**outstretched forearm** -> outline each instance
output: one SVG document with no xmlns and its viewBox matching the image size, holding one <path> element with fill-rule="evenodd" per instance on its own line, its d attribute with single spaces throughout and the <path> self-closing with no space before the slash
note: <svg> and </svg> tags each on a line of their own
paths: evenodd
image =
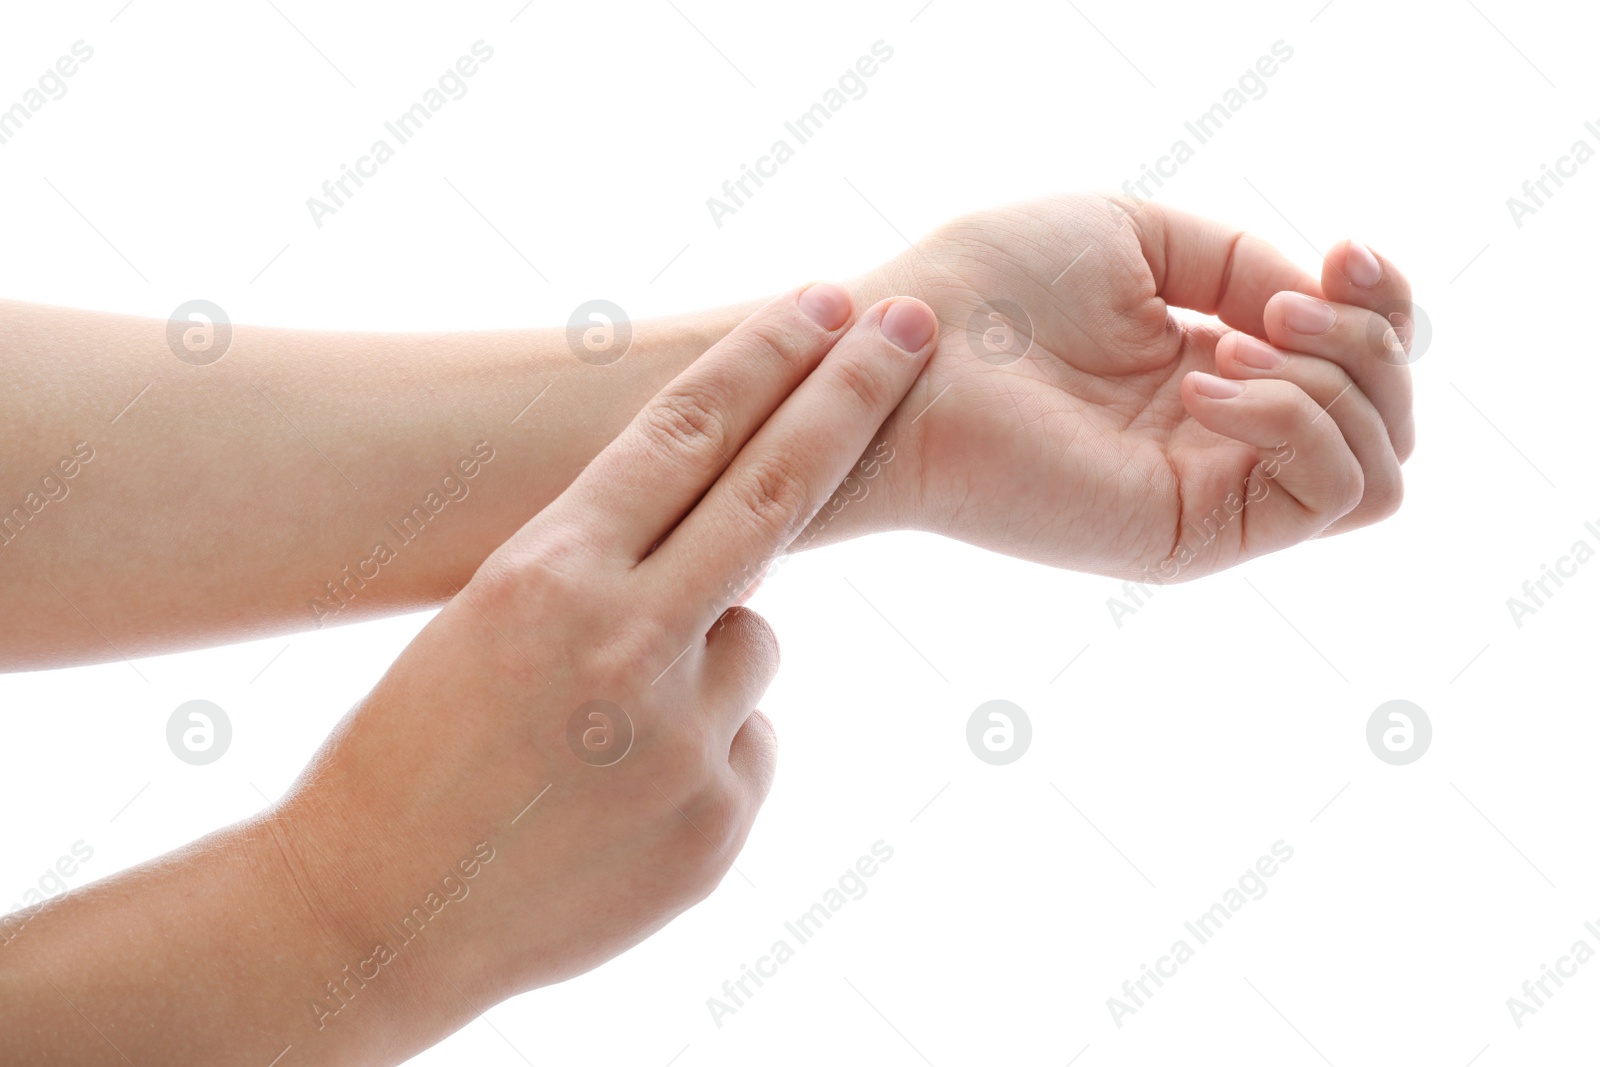
<svg viewBox="0 0 1600 1067">
<path fill-rule="evenodd" d="M 655 392 L 749 312 L 735 307 L 635 325 L 625 356 L 603 365 L 604 352 L 580 360 L 562 329 L 436 334 L 335 333 L 234 326 L 223 357 L 199 366 L 176 357 L 164 321 L 0 301 L 0 345 L 6 369 L 0 412 L 14 446 L 0 458 L 0 579 L 14 610 L 0 619 L 0 668 L 26 669 L 141 655 L 344 622 L 437 604 L 463 585 L 488 553 L 560 492 Z"/>
</svg>

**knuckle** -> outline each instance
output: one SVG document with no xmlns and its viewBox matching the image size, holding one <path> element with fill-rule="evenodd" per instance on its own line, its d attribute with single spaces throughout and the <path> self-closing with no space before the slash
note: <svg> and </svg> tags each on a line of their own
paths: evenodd
<svg viewBox="0 0 1600 1067">
<path fill-rule="evenodd" d="M 641 415 L 640 426 L 647 439 L 664 453 L 681 452 L 715 454 L 724 451 L 727 438 L 727 426 L 716 405 L 701 394 L 675 389 L 669 386 L 646 407 Z"/>
<path fill-rule="evenodd" d="M 575 532 L 552 526 L 535 537 L 504 546 L 492 553 L 480 566 L 470 582 L 474 605 L 494 618 L 511 619 L 524 618 L 561 605 L 569 593 L 581 587 L 593 564 L 591 551 Z"/>
<path fill-rule="evenodd" d="M 586 672 L 607 681 L 620 693 L 648 694 L 658 677 L 664 685 L 675 677 L 668 670 L 684 670 L 693 665 L 694 640 L 687 646 L 665 618 L 638 609 L 623 590 L 600 598 L 590 597 L 584 601 L 591 617 L 603 619 L 603 630 L 599 627 L 580 656 Z"/>
<path fill-rule="evenodd" d="M 1296 386 L 1292 386 L 1299 394 L 1294 405 L 1285 405 L 1279 412 L 1279 428 L 1287 432 L 1304 427 L 1314 432 L 1318 430 L 1334 436 L 1343 436 L 1330 410 L 1308 392 Z M 1347 381 L 1349 377 L 1341 372 L 1340 378 Z"/>
<path fill-rule="evenodd" d="M 670 650 L 665 633 L 659 626 L 646 623 L 628 623 L 615 628 L 588 646 L 584 659 L 586 676 L 599 680 L 616 692 L 636 692 L 644 690 L 648 684 L 680 650 Z"/>
<path fill-rule="evenodd" d="M 791 459 L 771 456 L 752 464 L 740 480 L 737 496 L 741 509 L 765 531 L 783 534 L 793 531 L 809 513 L 810 494 L 805 480 Z"/>
<path fill-rule="evenodd" d="M 1339 515 L 1347 514 L 1361 503 L 1364 495 L 1366 482 L 1364 474 L 1358 462 L 1351 456 L 1337 471 L 1333 472 L 1329 488 L 1330 504 L 1333 510 Z"/>
<path fill-rule="evenodd" d="M 746 347 L 754 353 L 769 352 L 775 354 L 786 365 L 801 372 L 809 370 L 819 346 L 819 340 L 806 335 L 799 324 L 787 317 L 767 317 L 751 324 L 741 341 L 741 347 Z M 817 333 L 821 328 L 813 328 Z"/>
<path fill-rule="evenodd" d="M 1383 480 L 1381 487 L 1372 488 L 1367 492 L 1363 502 L 1372 509 L 1373 518 L 1378 521 L 1389 518 L 1400 510 L 1404 497 L 1403 481 L 1397 468 Z"/>
<path fill-rule="evenodd" d="M 1406 495 L 1403 476 L 1397 470 L 1388 499 L 1388 511 L 1385 517 L 1395 514 L 1402 508 Z"/>
<path fill-rule="evenodd" d="M 1314 440 L 1317 426 L 1313 425 L 1321 410 L 1309 397 L 1302 396 L 1296 404 L 1275 403 L 1256 414 L 1255 426 L 1261 433 L 1284 443 L 1303 441 L 1307 436 L 1309 427 Z"/>
<path fill-rule="evenodd" d="M 711 896 L 725 879 L 732 866 L 731 860 L 720 852 L 703 836 L 691 828 L 686 827 L 683 836 L 683 854 L 688 856 L 683 874 L 688 886 L 686 896 L 690 905 L 702 902 Z"/>
<path fill-rule="evenodd" d="M 648 806 L 658 821 L 659 875 L 675 897 L 690 905 L 706 898 L 720 885 L 730 868 L 751 817 L 744 799 L 728 784 L 708 785 L 698 790 L 673 792 L 673 787 L 664 781 L 665 792 L 648 791 Z"/>
<path fill-rule="evenodd" d="M 1415 434 L 1409 425 L 1392 434 L 1392 441 L 1395 451 L 1397 460 L 1401 465 L 1408 461 L 1414 453 L 1415 445 Z"/>
<path fill-rule="evenodd" d="M 1328 369 L 1328 382 L 1323 391 L 1328 399 L 1326 404 L 1313 399 L 1314 410 L 1313 417 L 1317 417 L 1324 412 L 1329 412 L 1331 417 L 1332 409 L 1350 393 L 1361 393 L 1348 369 L 1339 363 L 1330 361 Z"/>
<path fill-rule="evenodd" d="M 892 398 L 890 384 L 882 370 L 862 359 L 845 359 L 839 361 L 834 373 L 840 388 L 855 396 L 866 409 L 876 411 L 888 407 Z"/>
<path fill-rule="evenodd" d="M 725 774 L 716 784 L 706 789 L 697 797 L 689 813 L 695 826 L 689 831 L 697 837 L 703 834 L 702 847 L 708 839 L 714 846 L 705 857 L 715 871 L 718 881 L 728 866 L 727 856 L 731 856 L 741 839 L 746 820 L 746 802 L 737 790 L 731 787 Z"/>
</svg>

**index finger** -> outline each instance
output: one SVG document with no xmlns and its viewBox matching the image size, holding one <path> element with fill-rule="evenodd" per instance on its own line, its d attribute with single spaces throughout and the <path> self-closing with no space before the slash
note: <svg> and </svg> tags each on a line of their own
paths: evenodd
<svg viewBox="0 0 1600 1067">
<path fill-rule="evenodd" d="M 705 496 L 636 572 L 652 582 L 656 596 L 680 602 L 662 613 L 681 621 L 686 634 L 703 632 L 795 538 L 851 474 L 883 424 L 915 382 L 934 348 L 938 322 L 929 306 L 914 298 L 892 298 L 870 308 L 824 358 L 819 367 L 759 430 Z"/>
<path fill-rule="evenodd" d="M 714 482 L 741 447 L 826 354 L 853 315 L 849 293 L 832 284 L 820 283 L 783 294 L 762 307 L 706 352 L 651 399 L 626 427 L 524 531 L 531 538 L 545 522 L 581 531 L 586 543 L 631 565 L 648 555 Z"/>
</svg>

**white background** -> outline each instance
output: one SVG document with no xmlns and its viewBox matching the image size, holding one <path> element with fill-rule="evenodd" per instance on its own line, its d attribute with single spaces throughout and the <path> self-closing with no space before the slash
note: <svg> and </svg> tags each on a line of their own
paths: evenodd
<svg viewBox="0 0 1600 1067">
<path fill-rule="evenodd" d="M 1319 249 L 1356 235 L 1404 266 L 1434 330 L 1416 370 L 1419 439 L 1403 511 L 1380 527 L 1298 548 L 1157 596 L 1118 628 L 1105 605 L 1115 583 L 1012 561 L 927 535 L 890 535 L 808 554 L 782 566 L 754 601 L 783 639 L 784 669 L 763 705 L 781 734 L 781 775 L 738 866 L 713 897 L 646 944 L 581 979 L 501 1005 L 415 1063 L 886 1063 L 1144 1064 L 1209 1059 L 1278 1064 L 1567 1063 L 1592 1053 L 1600 962 L 1588 965 L 1518 1030 L 1505 1002 L 1600 919 L 1593 658 L 1600 562 L 1585 568 L 1518 629 L 1505 602 L 1600 521 L 1590 419 L 1599 378 L 1590 314 L 1600 161 L 1588 165 L 1519 229 L 1505 203 L 1597 121 L 1594 14 L 1574 4 L 1344 0 L 1229 5 L 932 1 L 758 5 L 702 0 L 621 4 L 335 5 L 102 0 L 82 5 L 9 5 L 0 20 L 0 103 L 8 105 L 80 38 L 95 56 L 0 154 L 0 294 L 160 317 L 197 296 L 222 304 L 235 321 L 334 328 L 435 329 L 562 324 L 578 302 L 605 296 L 640 318 L 762 295 L 815 277 L 851 277 L 956 213 L 1049 192 L 1121 186 L 1281 39 L 1294 56 L 1157 198 L 1252 228 L 1316 271 Z M 412 617 L 176 656 L 0 678 L 0 907 L 8 907 L 80 838 L 94 850 L 72 885 L 114 873 L 257 810 L 288 785 L 323 735 L 426 621 Z M 480 38 L 495 59 L 321 231 L 304 203 Z M 880 39 L 895 50 L 868 87 L 719 230 L 704 203 Z M 895 857 L 753 1000 L 718 1029 L 705 1004 L 881 838 Z M 1295 857 L 1120 1030 L 1105 1005 L 1279 839 Z M 1017 701 L 1033 720 L 1032 749 L 1007 768 L 981 764 L 964 743 L 967 715 L 994 697 Z M 1364 742 L 1368 715 L 1393 698 L 1415 700 L 1433 720 L 1433 748 L 1409 767 L 1382 764 Z M 166 750 L 167 715 L 194 697 L 224 706 L 236 733 L 220 763 L 192 768 Z"/>
</svg>

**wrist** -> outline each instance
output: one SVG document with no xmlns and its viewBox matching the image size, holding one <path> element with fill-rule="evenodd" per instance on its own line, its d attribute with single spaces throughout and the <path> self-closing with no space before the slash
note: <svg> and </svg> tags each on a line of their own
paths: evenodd
<svg viewBox="0 0 1600 1067">
<path fill-rule="evenodd" d="M 937 396 L 924 372 L 853 470 L 794 543 L 791 552 L 874 533 L 900 529 L 931 529 L 921 465 L 923 425 L 919 416 Z M 604 404 L 623 398 L 606 438 L 594 448 L 603 447 L 641 405 L 767 301 L 763 299 L 635 324 L 629 352 L 613 366 L 594 368 L 599 372 L 618 372 L 629 377 L 622 390 L 614 388 L 596 401 Z M 913 291 L 909 283 L 897 290 L 881 270 L 842 284 L 851 292 L 857 315 L 887 296 Z"/>
<path fill-rule="evenodd" d="M 292 973 L 297 1030 L 303 1040 L 294 1042 L 316 1062 L 348 1062 L 349 1050 L 360 1048 L 376 1062 L 398 1062 L 466 1023 L 473 1015 L 450 985 L 462 986 L 465 963 L 450 936 L 418 937 L 424 930 L 409 908 L 424 902 L 425 890 L 407 905 L 406 887 L 413 884 L 409 851 L 391 847 L 396 840 L 410 840 L 403 829 L 357 811 L 355 805 L 333 802 L 313 783 L 265 811 L 243 829 L 262 882 L 251 888 L 252 907 L 275 901 L 282 936 L 278 953 Z"/>
<path fill-rule="evenodd" d="M 866 494 L 859 506 L 852 505 L 837 516 L 833 540 L 897 530 L 934 530 L 925 466 L 927 421 L 924 417 L 940 398 L 943 385 L 935 385 L 933 373 L 940 355 L 937 351 L 881 429 L 854 472 L 865 481 Z M 854 299 L 858 314 L 887 298 L 900 295 L 917 295 L 926 291 L 926 284 L 899 268 L 898 258 L 845 284 Z M 943 344 L 943 322 L 937 327 Z"/>
</svg>

